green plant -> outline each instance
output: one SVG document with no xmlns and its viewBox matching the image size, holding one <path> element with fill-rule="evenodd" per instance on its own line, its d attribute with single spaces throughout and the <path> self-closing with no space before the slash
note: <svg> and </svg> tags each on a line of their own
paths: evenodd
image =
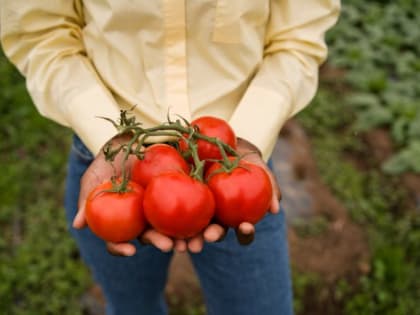
<svg viewBox="0 0 420 315">
<path fill-rule="evenodd" d="M 417 142 L 420 136 L 420 87 L 418 83 L 420 75 L 420 15 L 413 13 L 420 4 L 420 0 L 378 1 L 367 1 L 353 0 L 343 3 L 342 13 L 338 25 L 329 32 L 328 39 L 330 50 L 329 64 L 346 70 L 345 80 L 352 88 L 352 92 L 346 96 L 346 103 L 355 109 L 357 116 L 356 128 L 360 131 L 365 131 L 375 127 L 382 126 L 388 127 L 394 140 L 398 147 L 397 155 L 384 165 L 384 171 L 395 174 L 407 171 L 420 172 L 420 163 L 418 157 L 418 146 Z"/>
<path fill-rule="evenodd" d="M 0 162 L 3 171 L 0 180 L 0 252 L 0 314 L 22 315 L 35 314 L 82 314 L 80 297 L 90 282 L 87 270 L 80 261 L 73 241 L 68 234 L 62 205 L 66 164 L 66 153 L 70 143 L 70 132 L 44 119 L 36 112 L 26 91 L 24 81 L 6 60 L 0 54 L 0 121 L 1 125 Z"/>
<path fill-rule="evenodd" d="M 407 207 L 408 194 L 401 186 L 401 181 L 397 178 L 386 175 L 377 167 L 373 161 L 369 162 L 369 149 L 357 135 L 352 119 L 353 115 L 348 107 L 344 113 L 335 100 L 340 99 L 332 92 L 327 92 L 332 87 L 324 85 L 311 106 L 298 117 L 310 135 L 321 176 L 326 183 L 346 207 L 355 221 L 364 226 L 368 234 L 370 247 L 372 252 L 371 269 L 369 273 L 359 279 L 352 279 L 351 283 L 346 279 L 341 279 L 341 284 L 346 284 L 338 289 L 337 296 L 344 305 L 344 315 L 375 314 L 396 315 L 419 314 L 420 290 L 418 286 L 420 259 L 420 219 L 415 210 Z M 345 158 L 350 154 L 360 158 L 368 168 L 359 169 L 353 161 Z"/>
</svg>

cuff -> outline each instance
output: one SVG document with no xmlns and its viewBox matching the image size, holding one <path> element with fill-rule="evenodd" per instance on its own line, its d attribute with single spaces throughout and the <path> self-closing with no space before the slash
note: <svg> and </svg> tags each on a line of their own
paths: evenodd
<svg viewBox="0 0 420 315">
<path fill-rule="evenodd" d="M 117 134 L 117 131 L 111 123 L 98 117 L 106 117 L 115 120 L 119 119 L 120 113 L 119 108 L 117 104 L 109 93 L 100 87 L 92 87 L 81 92 L 68 103 L 65 112 L 68 122 L 74 131 L 81 139 L 91 152 L 96 155 L 108 140 Z"/>
<path fill-rule="evenodd" d="M 230 124 L 234 130 L 237 137 L 245 139 L 255 145 L 261 152 L 264 160 L 267 161 L 270 157 L 277 140 L 279 132 L 285 122 L 290 116 L 291 108 L 290 103 L 286 98 L 289 92 L 285 89 L 282 94 L 259 86 L 250 86 L 241 101 L 230 120 Z"/>
</svg>

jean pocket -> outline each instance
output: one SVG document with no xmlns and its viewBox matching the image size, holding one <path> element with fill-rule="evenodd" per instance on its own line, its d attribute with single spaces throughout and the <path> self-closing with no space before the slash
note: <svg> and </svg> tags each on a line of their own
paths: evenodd
<svg viewBox="0 0 420 315">
<path fill-rule="evenodd" d="M 93 154 L 89 151 L 89 150 L 77 135 L 73 135 L 73 142 L 71 150 L 71 154 L 72 154 L 79 160 L 83 162 L 88 164 L 92 162 L 94 158 Z"/>
</svg>

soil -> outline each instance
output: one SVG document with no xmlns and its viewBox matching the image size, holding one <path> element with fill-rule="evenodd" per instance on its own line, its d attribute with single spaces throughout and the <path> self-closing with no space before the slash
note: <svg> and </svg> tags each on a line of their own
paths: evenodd
<svg viewBox="0 0 420 315">
<path fill-rule="evenodd" d="M 281 136 L 290 144 L 293 153 L 289 162 L 294 171 L 295 179 L 304 183 L 304 186 L 312 198 L 311 211 L 313 216 L 310 220 L 315 221 L 323 218 L 320 222 L 324 222 L 322 231 L 310 236 L 300 236 L 297 228 L 292 224 L 289 228 L 289 239 L 292 264 L 297 271 L 317 273 L 328 284 L 333 284 L 339 279 L 368 272 L 369 250 L 366 237 L 362 228 L 351 221 L 345 208 L 335 197 L 327 186 L 321 181 L 312 153 L 310 141 L 304 131 L 294 120 L 287 123 Z"/>
</svg>

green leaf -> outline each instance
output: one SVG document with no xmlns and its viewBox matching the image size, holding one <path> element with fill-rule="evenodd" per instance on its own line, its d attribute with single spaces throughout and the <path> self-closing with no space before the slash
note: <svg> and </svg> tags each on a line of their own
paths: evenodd
<svg viewBox="0 0 420 315">
<path fill-rule="evenodd" d="M 365 109 L 365 108 L 381 106 L 380 100 L 377 95 L 370 93 L 358 92 L 360 93 L 353 93 L 348 97 L 346 99 L 346 104 L 360 110 L 361 109 Z"/>
<path fill-rule="evenodd" d="M 409 125 L 408 130 L 408 135 L 410 138 L 417 139 L 415 138 L 420 139 L 420 110 L 419 110 L 415 119 L 413 119 Z"/>
<path fill-rule="evenodd" d="M 420 140 L 414 141 L 410 143 L 408 147 L 404 149 L 392 157 L 384 163 L 382 168 L 384 172 L 391 174 L 400 174 L 406 171 L 412 171 L 420 174 Z"/>
<path fill-rule="evenodd" d="M 374 106 L 371 106 L 364 111 L 360 113 L 355 126 L 356 130 L 365 131 L 374 127 L 385 125 L 391 122 L 393 117 L 392 114 L 388 108 L 382 107 L 378 105 Z"/>
<path fill-rule="evenodd" d="M 397 143 L 402 144 L 407 140 L 406 135 L 407 137 L 407 131 L 409 123 L 405 119 L 399 118 L 394 122 L 393 126 L 392 124 L 391 132 L 393 137 L 396 141 Z"/>
</svg>

